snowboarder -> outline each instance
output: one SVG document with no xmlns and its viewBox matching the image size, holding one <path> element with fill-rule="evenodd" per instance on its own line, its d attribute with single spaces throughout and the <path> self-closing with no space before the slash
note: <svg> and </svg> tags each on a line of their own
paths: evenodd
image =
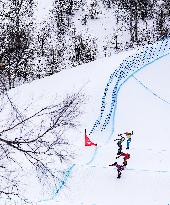
<svg viewBox="0 0 170 205">
<path fill-rule="evenodd" d="M 117 159 L 122 156 L 124 161 L 123 160 L 123 165 L 126 166 L 127 164 L 127 160 L 130 159 L 130 154 L 128 153 L 123 153 L 123 152 L 118 156 L 115 158 Z"/>
<path fill-rule="evenodd" d="M 131 132 L 125 132 L 124 134 L 126 135 L 127 139 L 127 145 L 126 149 L 129 149 L 129 146 L 131 142 L 131 136 L 133 135 L 133 131 Z"/>
<path fill-rule="evenodd" d="M 114 164 L 108 165 L 111 166 L 116 166 L 118 174 L 117 178 L 121 178 L 121 174 L 123 173 L 121 173 L 123 169 L 124 171 L 124 166 L 123 165 L 119 165 L 116 161 Z"/>
<path fill-rule="evenodd" d="M 117 142 L 118 148 L 118 150 L 117 155 L 121 154 L 122 150 L 122 144 L 125 139 L 126 138 L 121 135 L 123 134 L 118 134 L 118 136 L 122 137 L 114 140 L 115 141 L 119 141 Z"/>
</svg>

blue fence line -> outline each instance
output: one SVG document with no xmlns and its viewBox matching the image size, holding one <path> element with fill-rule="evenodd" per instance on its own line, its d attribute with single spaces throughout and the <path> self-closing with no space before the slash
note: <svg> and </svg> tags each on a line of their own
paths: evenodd
<svg viewBox="0 0 170 205">
<path fill-rule="evenodd" d="M 74 164 L 70 166 L 64 174 L 64 176 L 63 180 L 60 181 L 58 186 L 54 188 L 54 191 L 52 195 L 53 197 L 54 198 L 65 185 L 67 181 L 70 176 L 75 165 L 76 164 Z"/>
<path fill-rule="evenodd" d="M 63 179 L 62 179 L 56 187 L 54 187 L 53 191 L 52 196 L 46 199 L 38 201 L 38 203 L 44 202 L 52 200 L 56 197 L 57 197 L 58 194 L 65 185 L 72 172 L 74 167 L 75 167 L 75 164 L 72 165 L 65 171 Z"/>
<path fill-rule="evenodd" d="M 117 93 L 118 93 L 120 89 L 125 83 L 126 82 L 136 73 L 143 69 L 150 64 L 151 64 L 160 59 L 170 54 L 170 52 L 168 53 L 167 53 L 152 61 L 146 64 L 142 67 L 133 73 L 129 76 L 128 77 L 123 83 L 121 83 L 118 89 Z M 111 138 L 114 132 L 114 125 L 113 123 L 113 127 L 112 131 L 107 140 L 107 142 L 110 141 Z M 114 108 L 114 113 L 113 120 L 115 118 L 116 108 L 115 106 Z M 114 123 L 114 120 L 113 121 Z"/>
<path fill-rule="evenodd" d="M 135 73 L 145 67 L 149 64 L 154 62 L 156 60 L 170 53 L 170 42 L 169 38 L 165 40 L 164 41 L 160 41 L 151 46 L 148 46 L 143 49 L 144 50 L 139 53 L 138 51 L 135 55 L 130 56 L 124 60 L 123 61 L 117 69 L 111 74 L 108 82 L 104 90 L 104 94 L 102 98 L 101 112 L 99 116 L 95 122 L 89 134 L 90 136 L 97 128 L 99 124 L 101 128 L 101 130 L 98 129 L 98 131 L 102 132 L 106 128 L 110 121 L 110 120 L 112 116 L 112 120 L 114 120 L 114 116 L 115 110 L 117 99 L 117 95 L 121 85 L 126 82 L 126 80 L 130 77 Z M 112 97 L 109 103 L 107 100 L 107 105 L 111 107 L 109 112 L 104 114 L 104 113 L 106 109 L 106 97 L 111 86 L 110 86 L 113 80 L 113 78 L 116 79 L 116 84 L 113 89 L 112 92 Z"/>
<path fill-rule="evenodd" d="M 115 102 L 116 92 L 117 86 L 119 82 L 120 78 L 120 73 L 119 75 L 120 70 L 118 69 L 117 69 L 110 75 L 109 80 L 104 90 L 104 93 L 102 98 L 102 102 L 100 115 L 96 121 L 95 122 L 89 134 L 90 135 L 92 134 L 101 122 L 100 122 L 103 116 L 104 112 L 106 108 L 106 98 L 108 94 L 109 87 L 115 77 L 116 81 L 116 84 L 114 88 L 113 87 L 113 91 L 112 95 L 114 95 L 114 99 L 112 99 L 112 103 Z M 107 117 L 111 116 L 108 113 Z M 117 81 L 117 77 L 118 75 L 118 79 Z M 103 128 L 102 129 L 103 131 Z"/>
</svg>

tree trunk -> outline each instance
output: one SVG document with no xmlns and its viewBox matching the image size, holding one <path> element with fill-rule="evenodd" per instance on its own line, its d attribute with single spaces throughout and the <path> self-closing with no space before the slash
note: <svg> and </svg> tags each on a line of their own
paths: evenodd
<svg viewBox="0 0 170 205">
<path fill-rule="evenodd" d="M 138 42 L 138 13 L 137 8 L 138 10 L 137 5 L 137 3 L 135 3 L 135 7 L 134 16 L 135 25 L 134 26 L 134 41 L 137 42 Z"/>
</svg>

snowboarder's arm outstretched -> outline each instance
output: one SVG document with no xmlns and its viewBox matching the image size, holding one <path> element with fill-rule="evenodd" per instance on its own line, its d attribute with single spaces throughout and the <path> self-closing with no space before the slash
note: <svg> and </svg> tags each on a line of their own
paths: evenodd
<svg viewBox="0 0 170 205">
<path fill-rule="evenodd" d="M 115 163 L 108 165 L 111 166 L 116 166 L 117 164 L 117 162 L 113 162 Z"/>
<path fill-rule="evenodd" d="M 116 159 L 117 159 L 121 156 L 123 156 L 121 154 L 117 156 Z"/>
</svg>

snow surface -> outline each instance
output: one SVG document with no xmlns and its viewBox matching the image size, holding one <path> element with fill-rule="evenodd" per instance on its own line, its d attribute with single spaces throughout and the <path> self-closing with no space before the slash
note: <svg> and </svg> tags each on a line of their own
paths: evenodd
<svg viewBox="0 0 170 205">
<path fill-rule="evenodd" d="M 35 10 L 35 17 L 39 23 L 43 21 L 44 20 L 48 19 L 49 17 L 49 12 L 52 7 L 52 5 L 53 1 L 51 0 L 46 1 L 42 0 L 37 0 L 36 2 L 37 8 Z"/>
<path fill-rule="evenodd" d="M 152 62 L 139 72 L 135 74 L 135 79 L 132 75 L 126 83 L 122 84 L 120 91 L 118 95 L 115 119 L 115 130 L 109 143 L 105 143 L 101 138 L 109 138 L 105 133 L 96 139 L 93 135 L 96 144 L 102 141 L 95 155 L 95 147 L 82 147 L 82 156 L 76 161 L 71 174 L 66 183 L 66 188 L 61 189 L 58 195 L 55 192 L 55 199 L 41 204 L 84 205 L 110 205 L 117 204 L 122 205 L 126 204 L 131 205 L 141 205 L 145 204 L 154 205 L 166 204 L 170 203 L 170 174 L 169 141 L 170 129 L 169 125 L 170 119 L 170 93 L 168 90 L 170 83 L 169 79 L 170 73 L 169 67 L 170 65 L 170 55 L 165 56 Z M 116 178 L 117 174 L 116 170 L 107 166 L 115 161 L 117 146 L 112 140 L 117 137 L 117 134 L 123 132 L 134 130 L 134 134 L 129 152 L 131 156 L 126 169 L 123 173 L 121 179 Z M 86 113 L 84 127 L 88 127 L 94 117 L 96 108 L 101 106 L 101 100 L 97 97 L 102 96 L 99 90 L 96 91 L 91 97 L 95 103 L 91 112 Z M 154 51 L 154 55 L 159 55 L 160 51 L 158 52 Z M 88 104 L 86 111 L 91 111 Z M 98 82 L 99 84 L 96 89 L 99 88 L 102 82 Z M 90 154 L 92 159 L 89 164 Z M 111 69 L 109 67 L 107 64 L 107 69 Z M 98 81 L 96 77 L 94 81 Z M 80 135 L 81 141 L 82 136 Z M 96 73 L 98 72 L 96 68 Z"/>
<path fill-rule="evenodd" d="M 67 171 L 58 185 L 52 190 L 50 195 L 40 195 L 38 184 L 34 184 L 33 179 L 29 195 L 33 198 L 35 205 L 115 205 L 113 204 L 122 205 L 158 205 L 170 203 L 170 152 L 169 148 L 170 136 L 170 93 L 168 89 L 170 85 L 169 76 L 170 78 L 170 39 L 141 49 L 137 51 L 133 51 L 116 54 L 108 58 L 98 60 L 88 64 L 82 65 L 73 69 L 63 71 L 47 78 L 35 81 L 12 90 L 11 95 L 19 96 L 20 107 L 33 103 L 34 111 L 53 102 L 57 99 L 59 101 L 69 93 L 80 91 L 86 94 L 87 98 L 83 106 L 84 114 L 80 120 L 81 125 L 78 130 L 73 130 L 69 133 L 71 142 L 74 147 L 77 154 L 76 158 L 68 165 Z M 122 179 L 117 179 L 117 171 L 113 167 L 109 167 L 115 160 L 117 149 L 117 145 L 113 140 L 117 138 L 117 134 L 133 130 L 134 132 L 129 151 L 131 158 L 128 163 L 126 170 L 122 172 Z M 91 140 L 99 145 L 96 147 L 84 147 L 84 131 L 85 127 Z M 111 75 L 113 81 L 109 84 L 105 99 L 103 94 Z M 111 111 L 111 118 L 107 124 L 105 120 Z M 104 106 L 103 114 L 101 116 L 101 104 L 103 100 Z M 120 71 L 124 71 L 124 76 L 120 78 Z M 94 126 L 96 119 L 101 123 Z M 111 92 L 116 90 L 116 96 Z M 130 64 L 130 69 L 126 66 Z M 126 144 L 122 145 L 125 149 Z M 118 70 L 117 77 L 115 76 Z"/>
</svg>

